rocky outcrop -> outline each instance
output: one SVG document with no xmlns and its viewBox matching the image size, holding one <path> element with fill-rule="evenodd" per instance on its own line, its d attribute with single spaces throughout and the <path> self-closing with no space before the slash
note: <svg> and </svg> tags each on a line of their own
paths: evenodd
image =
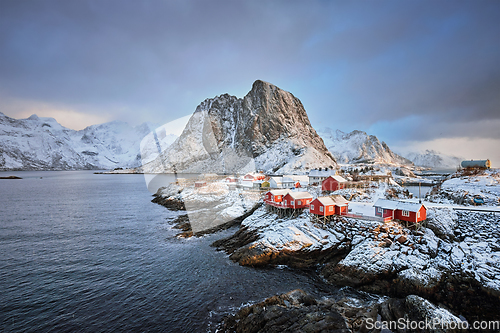
<svg viewBox="0 0 500 333">
<path fill-rule="evenodd" d="M 500 276 L 500 258 L 497 229 L 500 222 L 494 214 L 468 213 L 464 212 L 454 213 L 447 210 L 435 210 L 430 214 L 434 229 L 439 231 L 438 235 L 428 228 L 417 230 L 409 229 L 396 222 L 385 223 L 347 218 L 337 218 L 325 224 L 317 223 L 305 214 L 292 219 L 278 216 L 261 209 L 242 222 L 242 229 L 228 241 L 221 241 L 216 245 L 230 253 L 230 258 L 242 264 L 255 266 L 285 264 L 295 268 L 314 267 L 319 264 L 321 275 L 333 285 L 350 286 L 366 291 L 399 297 L 415 294 L 433 301 L 445 304 L 452 310 L 466 314 L 468 319 L 495 318 L 494 309 L 500 306 L 500 284 L 496 276 Z M 237 241 L 246 238 L 244 242 Z"/>
<path fill-rule="evenodd" d="M 351 332 L 348 322 L 340 311 L 341 305 L 337 306 L 336 302 L 332 299 L 318 300 L 302 291 L 303 290 L 294 290 L 288 293 L 271 297 L 260 303 L 249 306 L 242 309 L 235 314 L 226 317 L 218 329 L 221 332 L 255 333 L 261 332 Z M 364 316 L 376 316 L 376 310 L 372 313 L 357 313 L 357 318 L 364 318 Z M 356 308 L 357 312 L 363 312 Z"/>
<path fill-rule="evenodd" d="M 467 332 L 464 328 L 468 327 L 468 323 L 462 320 L 446 309 L 436 306 L 424 298 L 414 295 L 410 295 L 403 299 L 391 298 L 379 305 L 379 312 L 382 319 L 393 332 L 438 332 L 442 333 L 449 332 Z"/>
<path fill-rule="evenodd" d="M 461 332 L 463 327 L 468 327 L 466 323 L 446 309 L 435 305 L 425 299 L 415 295 L 410 295 L 402 299 L 394 298 L 386 299 L 356 292 L 352 290 L 343 290 L 344 297 L 324 297 L 320 299 L 314 297 L 301 290 L 294 290 L 287 293 L 271 297 L 259 303 L 244 307 L 234 314 L 226 316 L 217 328 L 218 332 L 256 333 L 261 332 L 380 332 L 382 328 L 390 328 L 392 332 Z M 425 327 L 426 322 L 434 325 Z M 417 323 L 418 327 L 411 327 Z"/>
<path fill-rule="evenodd" d="M 291 94 L 269 83 L 258 80 L 254 82 L 251 91 L 242 99 L 226 94 L 203 101 L 196 109 L 180 137 L 154 161 L 145 165 L 142 169 L 147 172 L 190 172 L 199 173 L 208 171 L 218 173 L 241 173 L 258 169 L 271 173 L 286 173 L 297 172 L 317 167 L 335 167 L 336 162 L 310 123 L 305 110 L 300 100 Z"/>
<path fill-rule="evenodd" d="M 214 182 L 202 187 L 198 188 L 194 186 L 194 181 L 186 181 L 181 185 L 177 183 L 172 183 L 165 187 L 160 188 L 154 195 L 152 202 L 160 204 L 173 211 L 184 211 L 185 213 L 178 216 L 171 222 L 178 228 L 184 231 L 180 236 L 189 237 L 193 235 L 197 236 L 226 229 L 240 222 L 251 215 L 261 204 L 259 193 L 246 191 L 232 190 L 225 184 L 221 182 Z"/>
</svg>

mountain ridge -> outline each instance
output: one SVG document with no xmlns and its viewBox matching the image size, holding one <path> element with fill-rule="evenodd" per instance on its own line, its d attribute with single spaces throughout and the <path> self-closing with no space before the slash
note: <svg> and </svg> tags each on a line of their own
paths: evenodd
<svg viewBox="0 0 500 333">
<path fill-rule="evenodd" d="M 50 117 L 40 117 L 34 114 L 25 119 L 14 119 L 0 112 L 0 170 L 71 170 L 127 168 L 139 167 L 141 161 L 139 153 L 139 145 L 142 139 L 151 129 L 151 125 L 145 124 L 133 127 L 122 121 L 117 121 L 89 126 L 82 130 L 78 131 L 66 128 Z"/>
<path fill-rule="evenodd" d="M 433 168 L 453 169 L 458 167 L 464 159 L 460 157 L 443 154 L 439 152 L 432 150 L 428 149 L 422 152 L 411 152 L 406 154 L 406 158 L 410 160 L 417 166 Z"/>
<path fill-rule="evenodd" d="M 409 160 L 393 152 L 385 142 L 379 140 L 375 135 L 368 135 L 365 131 L 356 130 L 346 133 L 340 130 L 332 130 L 331 128 L 325 127 L 318 132 L 325 142 L 325 144 L 334 157 L 341 163 L 351 164 L 360 163 L 371 163 L 403 165 L 412 165 L 413 163 Z"/>
</svg>

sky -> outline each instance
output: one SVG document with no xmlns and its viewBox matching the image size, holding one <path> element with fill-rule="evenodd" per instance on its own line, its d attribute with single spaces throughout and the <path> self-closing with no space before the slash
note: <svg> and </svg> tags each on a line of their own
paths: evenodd
<svg viewBox="0 0 500 333">
<path fill-rule="evenodd" d="M 327 127 L 344 131 L 361 130 L 374 135 L 400 153 L 430 149 L 465 158 L 491 159 L 494 166 L 500 167 L 500 15 L 500 0 L 464 1 L 457 0 L 419 1 L 301 1 L 219 0 L 147 1 L 99 0 L 59 1 L 1 0 L 0 5 L 0 112 L 14 118 L 28 118 L 31 114 L 53 117 L 66 127 L 80 129 L 92 124 L 121 119 L 135 126 L 146 121 L 161 124 L 190 115 L 202 100 L 226 93 L 243 98 L 257 79 L 264 80 L 292 93 L 301 100 L 315 129 Z"/>
</svg>

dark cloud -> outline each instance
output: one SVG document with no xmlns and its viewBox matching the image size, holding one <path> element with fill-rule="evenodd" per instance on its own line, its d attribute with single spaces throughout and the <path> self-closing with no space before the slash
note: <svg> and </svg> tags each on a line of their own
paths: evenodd
<svg viewBox="0 0 500 333">
<path fill-rule="evenodd" d="M 348 130 L 356 129 L 371 130 L 383 138 L 397 132 L 400 138 L 428 140 L 440 135 L 449 137 L 458 131 L 468 136 L 499 137 L 493 129 L 483 130 L 489 120 L 498 120 L 500 116 L 500 44 L 498 38 L 500 31 L 500 3 L 496 1 L 389 1 L 367 2 L 318 1 L 18 1 L 4 0 L 0 5 L 0 97 L 68 105 L 77 110 L 97 114 L 105 112 L 119 120 L 164 122 L 191 113 L 203 99 L 227 92 L 239 96 L 246 94 L 255 79 L 264 79 L 292 92 L 303 101 L 313 124 Z M 390 126 L 404 124 L 407 129 L 387 132 Z"/>
</svg>

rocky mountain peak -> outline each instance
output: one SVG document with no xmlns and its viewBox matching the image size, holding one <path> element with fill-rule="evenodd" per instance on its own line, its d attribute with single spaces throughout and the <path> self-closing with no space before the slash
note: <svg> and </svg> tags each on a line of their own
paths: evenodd
<svg viewBox="0 0 500 333">
<path fill-rule="evenodd" d="M 162 161 L 145 167 L 148 171 L 159 172 L 172 170 L 174 164 L 177 171 L 192 172 L 205 172 L 208 167 L 214 172 L 239 172 L 250 163 L 252 168 L 272 172 L 300 172 L 310 168 L 336 166 L 336 162 L 324 145 L 323 141 L 312 127 L 301 101 L 291 94 L 267 82 L 256 80 L 249 93 L 242 99 L 226 94 L 203 101 L 196 109 L 180 138 L 162 155 Z"/>
</svg>

